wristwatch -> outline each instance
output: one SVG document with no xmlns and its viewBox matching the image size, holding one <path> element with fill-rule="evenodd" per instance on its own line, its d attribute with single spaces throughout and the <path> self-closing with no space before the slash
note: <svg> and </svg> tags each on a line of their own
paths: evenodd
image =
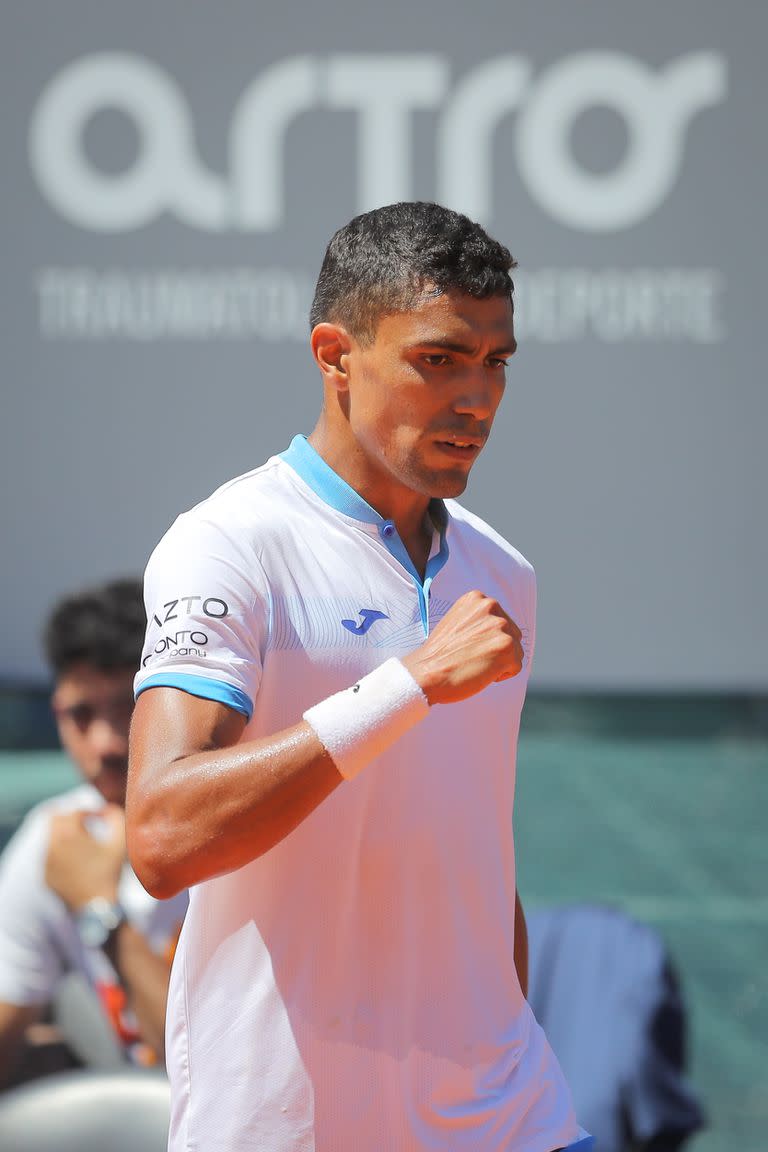
<svg viewBox="0 0 768 1152">
<path fill-rule="evenodd" d="M 126 919 L 125 911 L 119 902 L 114 902 L 102 897 L 97 897 L 87 902 L 79 911 L 76 917 L 76 925 L 82 943 L 89 948 L 102 948 L 107 942 L 112 934 Z"/>
</svg>

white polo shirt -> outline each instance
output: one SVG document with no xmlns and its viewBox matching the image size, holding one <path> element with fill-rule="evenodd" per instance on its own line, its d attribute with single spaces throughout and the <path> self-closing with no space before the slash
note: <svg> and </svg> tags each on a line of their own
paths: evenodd
<svg viewBox="0 0 768 1152">
<path fill-rule="evenodd" d="M 248 717 L 243 741 L 274 733 L 297 723 L 310 705 L 348 686 L 389 658 L 410 652 L 461 594 L 476 587 L 498 599 L 522 629 L 525 658 L 523 672 L 461 703 L 439 707 L 355 779 L 341 785 L 285 839 L 250 865 L 194 887 L 172 972 L 167 1040 L 173 1101 L 170 1148 L 175 1152 L 424 1152 L 548 1152 L 582 1137 L 559 1066 L 521 993 L 513 961 L 515 870 L 512 825 L 517 734 L 534 642 L 535 580 L 529 563 L 494 531 L 453 501 L 434 503 L 435 539 L 422 583 L 394 529 L 324 463 L 302 436 L 282 455 L 226 485 L 174 523 L 151 557 L 146 574 L 147 639 L 136 691 L 163 684 L 226 703 Z"/>
</svg>

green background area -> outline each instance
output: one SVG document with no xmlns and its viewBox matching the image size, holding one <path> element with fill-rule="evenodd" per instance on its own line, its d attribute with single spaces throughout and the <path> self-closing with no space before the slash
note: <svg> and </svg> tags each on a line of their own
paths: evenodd
<svg viewBox="0 0 768 1152">
<path fill-rule="evenodd" d="M 764 1152 L 768 1144 L 768 755 L 768 710 L 763 700 L 549 698 L 532 696 L 526 708 L 521 738 L 515 823 L 519 886 L 526 908 L 579 901 L 606 901 L 659 928 L 681 975 L 689 1016 L 690 1076 L 708 1113 L 708 1128 L 687 1145 L 694 1152 Z M 75 782 L 75 774 L 60 752 L 7 751 L 0 754 L 0 844 L 32 802 Z"/>
<path fill-rule="evenodd" d="M 553 736 L 535 733 L 521 741 L 515 826 L 520 892 L 527 907 L 574 901 L 607 901 L 660 929 L 681 975 L 689 1016 L 690 1076 L 708 1113 L 709 1127 L 688 1144 L 694 1152 L 765 1152 L 768 1142 L 768 845 L 766 834 L 768 803 L 768 744 L 755 740 L 638 740 Z"/>
</svg>

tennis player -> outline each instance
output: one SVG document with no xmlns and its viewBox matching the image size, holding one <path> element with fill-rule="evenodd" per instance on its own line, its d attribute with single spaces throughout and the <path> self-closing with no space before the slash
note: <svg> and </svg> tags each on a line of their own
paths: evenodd
<svg viewBox="0 0 768 1152">
<path fill-rule="evenodd" d="M 149 627 L 136 690 L 128 800 L 129 851 L 136 871 L 150 892 L 161 899 L 190 886 L 190 906 L 173 966 L 167 1025 L 167 1062 L 172 1085 L 171 1149 L 220 1152 L 543 1152 L 592 1144 L 578 1126 L 560 1069 L 525 999 L 513 961 L 516 894 L 512 821 L 517 733 L 534 648 L 535 582 L 530 564 L 495 531 L 456 502 L 490 433 L 515 347 L 510 253 L 473 222 L 432 203 L 401 203 L 358 216 L 331 238 L 311 310 L 311 347 L 323 381 L 323 407 L 314 431 L 178 518 L 148 561 L 144 590 Z"/>
</svg>

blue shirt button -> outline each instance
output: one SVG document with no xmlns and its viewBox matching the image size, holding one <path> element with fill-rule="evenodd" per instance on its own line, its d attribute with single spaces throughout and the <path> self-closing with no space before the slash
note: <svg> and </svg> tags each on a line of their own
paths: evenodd
<svg viewBox="0 0 768 1152">
<path fill-rule="evenodd" d="M 393 522 L 388 520 L 383 523 L 381 527 L 381 533 L 384 538 L 389 539 L 394 535 L 396 530 Z"/>
</svg>

